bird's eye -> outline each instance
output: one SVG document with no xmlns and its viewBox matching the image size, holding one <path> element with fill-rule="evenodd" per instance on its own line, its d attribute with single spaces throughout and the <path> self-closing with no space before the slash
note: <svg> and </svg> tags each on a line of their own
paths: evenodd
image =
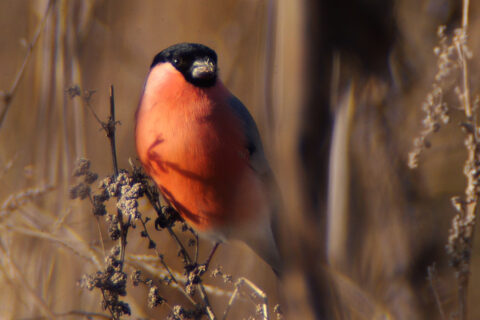
<svg viewBox="0 0 480 320">
<path fill-rule="evenodd" d="M 173 62 L 175 65 L 179 65 L 181 62 L 182 61 L 178 58 L 175 58 L 174 57 Z"/>
</svg>

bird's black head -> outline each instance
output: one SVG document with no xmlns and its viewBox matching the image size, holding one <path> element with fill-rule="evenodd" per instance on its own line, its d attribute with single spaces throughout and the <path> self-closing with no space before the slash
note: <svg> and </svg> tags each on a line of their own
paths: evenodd
<svg viewBox="0 0 480 320">
<path fill-rule="evenodd" d="M 151 68 L 153 68 L 157 63 L 170 62 L 178 71 L 182 73 L 186 80 L 196 86 L 201 87 L 210 87 L 215 84 L 217 77 L 217 55 L 213 50 L 201 44 L 187 43 L 181 43 L 168 47 L 156 55 L 152 63 Z"/>
</svg>

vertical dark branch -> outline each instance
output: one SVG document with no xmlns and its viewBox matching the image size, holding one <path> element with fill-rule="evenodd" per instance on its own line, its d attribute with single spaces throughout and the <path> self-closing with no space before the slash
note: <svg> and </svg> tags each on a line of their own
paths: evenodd
<svg viewBox="0 0 480 320">
<path fill-rule="evenodd" d="M 109 139 L 111 147 L 113 166 L 115 177 L 118 176 L 118 167 L 116 153 L 115 131 L 116 127 L 115 114 L 114 88 L 113 84 L 112 86 L 111 84 L 110 93 L 110 115 L 106 130 L 107 132 L 107 136 Z"/>
<path fill-rule="evenodd" d="M 110 90 L 110 116 L 108 122 L 104 126 L 107 136 L 109 140 L 112 154 L 113 167 L 114 173 L 115 178 L 117 178 L 119 173 L 118 168 L 116 152 L 116 146 L 115 135 L 116 127 L 117 123 L 115 119 L 115 108 L 114 91 L 114 87 L 115 86 L 111 85 Z M 117 208 L 117 216 L 121 234 L 120 238 L 121 244 L 120 259 L 122 262 L 122 271 L 123 269 L 123 264 L 125 256 L 125 251 L 127 243 L 128 228 L 130 224 L 130 216 L 126 223 L 123 219 L 123 214 L 121 210 Z"/>
</svg>

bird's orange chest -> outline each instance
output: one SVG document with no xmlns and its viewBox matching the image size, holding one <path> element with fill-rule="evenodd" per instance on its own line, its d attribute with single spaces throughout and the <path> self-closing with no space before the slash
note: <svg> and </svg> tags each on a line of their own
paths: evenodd
<svg viewBox="0 0 480 320">
<path fill-rule="evenodd" d="M 146 88 L 137 117 L 136 137 L 138 154 L 147 171 L 153 178 L 163 194 L 185 219 L 199 229 L 204 230 L 223 224 L 235 214 L 231 204 L 235 202 L 237 184 L 249 168 L 245 137 L 241 123 L 228 105 L 229 92 L 221 85 L 206 89 L 197 88 L 176 77 L 154 88 Z"/>
</svg>

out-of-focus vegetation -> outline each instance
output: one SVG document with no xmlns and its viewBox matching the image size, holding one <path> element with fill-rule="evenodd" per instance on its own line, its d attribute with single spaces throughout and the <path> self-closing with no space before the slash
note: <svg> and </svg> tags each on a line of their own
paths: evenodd
<svg viewBox="0 0 480 320">
<path fill-rule="evenodd" d="M 90 168 L 102 178 L 113 173 L 109 141 L 86 105 L 90 105 L 104 122 L 109 117 L 109 86 L 115 85 L 117 155 L 120 168 L 131 169 L 130 162 L 137 163 L 134 142 L 134 115 L 151 59 L 159 51 L 175 42 L 201 42 L 215 49 L 219 57 L 220 75 L 230 90 L 246 104 L 256 120 L 284 197 L 285 210 L 280 217 L 280 241 L 287 268 L 280 282 L 267 265 L 240 243 L 221 245 L 211 261 L 211 271 L 218 266 L 235 281 L 244 276 L 267 295 L 270 318 L 277 317 L 273 307 L 279 302 L 288 319 L 330 318 L 347 319 L 448 319 L 464 305 L 469 319 L 480 318 L 478 285 L 480 280 L 478 236 L 472 246 L 468 291 L 459 297 L 455 270 L 445 249 L 453 218 L 458 212 L 451 203 L 452 196 L 465 197 L 466 180 L 463 172 L 467 154 L 464 141 L 477 120 L 465 116 L 465 101 L 459 100 L 458 92 L 465 94 L 464 67 L 454 59 L 449 67 L 458 69 L 436 86 L 442 89 L 441 100 L 447 104 L 449 121 L 424 141 L 416 170 L 407 167 L 414 140 L 424 130 L 422 105 L 434 90 L 435 76 L 442 67 L 433 49 L 441 44 L 437 32 L 444 25 L 444 38 L 450 44 L 457 28 L 462 27 L 463 6 L 468 5 L 468 21 L 465 40 L 472 55 L 466 64 L 470 100 L 474 115 L 479 88 L 480 8 L 477 2 L 445 0 L 366 0 L 280 1 L 267 0 L 155 1 L 120 1 L 0 0 L 0 87 L 3 91 L 0 114 L 0 178 L 0 318 L 110 317 L 110 312 L 101 308 L 101 291 L 89 291 L 76 285 L 83 275 L 105 269 L 105 259 L 116 242 L 109 239 L 106 222 L 93 216 L 88 202 L 69 199 L 70 188 L 79 181 L 72 175 L 77 158 L 90 158 Z M 146 286 L 135 287 L 129 278 L 125 300 L 135 317 L 163 319 L 178 306 L 191 307 L 191 301 L 172 285 L 159 285 L 160 294 L 168 302 L 149 309 Z M 135 270 L 159 283 L 166 270 L 137 227 L 128 234 L 125 271 L 129 275 Z M 165 231 L 157 232 L 151 222 L 146 228 L 174 274 L 181 278 L 184 269 L 174 239 Z M 220 319 L 236 286 L 207 274 L 202 277 L 213 311 Z M 228 319 L 261 318 L 249 297 L 250 290 L 243 288 L 229 311 Z M 138 204 L 143 216 L 155 219 L 157 215 L 145 197 Z M 201 239 L 199 259 L 206 260 L 212 243 Z M 80 87 L 82 97 L 71 97 L 66 89 Z M 177 224 L 176 230 L 185 244 L 189 238 Z M 111 202 L 106 210 L 115 210 Z"/>
</svg>

